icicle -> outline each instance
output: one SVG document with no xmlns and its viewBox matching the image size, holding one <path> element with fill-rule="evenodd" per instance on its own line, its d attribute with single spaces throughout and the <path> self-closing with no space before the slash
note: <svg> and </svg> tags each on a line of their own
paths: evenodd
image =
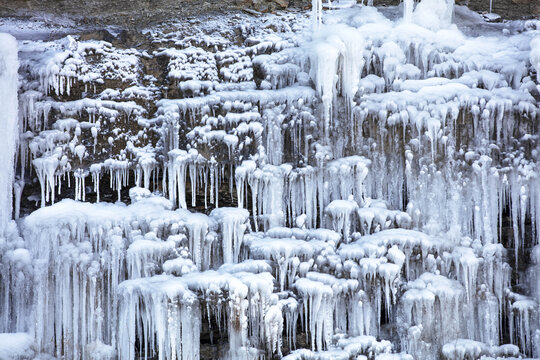
<svg viewBox="0 0 540 360">
<path fill-rule="evenodd" d="M 312 12 L 313 30 L 315 31 L 319 29 L 322 23 L 322 0 L 312 0 Z"/>
<path fill-rule="evenodd" d="M 324 122 L 322 127 L 326 137 L 330 137 L 330 129 L 332 122 L 333 105 L 337 80 L 338 58 L 339 60 L 340 50 L 343 45 L 342 43 L 326 42 L 316 42 L 312 50 L 311 61 L 311 69 L 310 75 L 316 85 L 316 88 L 321 98 L 323 106 L 323 116 Z"/>
<path fill-rule="evenodd" d="M 333 229 L 338 232 L 343 234 L 343 240 L 345 243 L 349 242 L 349 235 L 351 231 L 351 225 L 354 225 L 356 217 L 355 218 L 356 210 L 358 206 L 355 201 L 351 200 L 335 200 L 326 207 L 325 212 L 329 215 L 332 222 Z"/>
<path fill-rule="evenodd" d="M 403 9 L 404 9 L 403 19 L 405 23 L 411 23 L 413 14 L 414 0 L 404 0 L 404 5 Z"/>
<path fill-rule="evenodd" d="M 520 349 L 529 355 L 533 353 L 535 331 L 539 328 L 538 313 L 537 314 L 538 305 L 535 301 L 524 296 L 516 294 L 510 294 L 513 301 L 510 307 L 509 312 L 510 329 L 512 334 L 511 339 L 512 343 L 519 345 Z"/>
<path fill-rule="evenodd" d="M 333 313 L 334 301 L 333 292 L 331 287 L 322 283 L 303 278 L 295 281 L 295 287 L 304 299 L 303 305 L 306 323 L 304 327 L 310 336 L 310 343 L 312 350 L 323 350 L 331 344 L 331 338 L 333 334 Z"/>
<path fill-rule="evenodd" d="M 190 176 L 191 186 L 192 201 L 191 206 L 194 207 L 196 206 L 196 202 L 197 188 L 197 168 L 196 164 L 190 163 L 188 167 Z"/>
<path fill-rule="evenodd" d="M 86 177 L 90 174 L 86 171 L 82 169 L 78 169 L 74 171 L 73 175 L 75 179 L 75 200 L 84 201 L 85 201 L 86 197 L 85 182 Z"/>
<path fill-rule="evenodd" d="M 223 262 L 226 263 L 237 263 L 238 261 L 240 250 L 245 232 L 248 228 L 247 222 L 249 218 L 249 213 L 246 209 L 230 208 L 221 208 L 219 209 L 215 209 L 211 212 L 210 216 L 215 222 L 219 224 L 222 236 Z"/>
<path fill-rule="evenodd" d="M 18 49 L 16 40 L 10 35 L 4 34 L 0 34 L 0 110 L 0 131 L 3 137 L 3 146 L 0 152 L 0 162 L 2 169 L 0 172 L 0 191 L 2 195 L 0 201 L 0 237 L 5 235 L 8 222 L 12 219 L 13 211 L 12 207 L 13 199 L 13 189 L 15 165 L 14 162 L 19 129 L 18 128 L 18 101 L 17 97 L 18 89 Z"/>
<path fill-rule="evenodd" d="M 207 216 L 203 214 L 190 214 L 186 222 L 186 226 L 189 230 L 189 248 L 192 254 L 193 260 L 199 271 L 210 268 L 211 264 L 216 262 L 216 260 L 211 258 L 211 246 L 206 241 L 208 233 L 214 225 L 212 220 Z"/>
<path fill-rule="evenodd" d="M 20 207 L 22 195 L 25 184 L 24 180 L 20 179 L 14 183 L 13 188 L 15 200 L 14 202 L 15 206 L 14 211 L 14 219 L 19 219 L 20 215 Z"/>
<path fill-rule="evenodd" d="M 537 82 L 539 87 L 540 85 L 540 37 L 538 36 L 532 39 L 530 44 L 531 48 L 529 59 L 531 63 L 535 69 L 537 73 Z M 491 8 L 491 4 L 490 2 L 490 6 Z"/>
<path fill-rule="evenodd" d="M 143 184 L 144 188 L 149 189 L 150 189 L 150 180 L 152 173 L 153 172 L 155 168 L 157 163 L 153 155 L 149 155 L 151 156 L 144 156 L 140 158 L 139 159 L 138 163 L 141 168 L 143 172 L 143 177 L 144 181 Z"/>
<path fill-rule="evenodd" d="M 55 190 L 56 180 L 55 173 L 59 164 L 58 155 L 52 155 L 44 158 L 33 159 L 33 163 L 41 186 L 41 206 L 44 207 L 49 200 L 49 196 L 54 204 L 55 194 Z"/>
<path fill-rule="evenodd" d="M 164 275 L 145 279 L 129 280 L 121 284 L 119 289 L 121 293 L 120 314 L 118 326 L 119 330 L 117 352 L 121 360 L 135 360 L 135 340 L 137 338 L 146 340 L 140 345 L 148 358 L 158 354 L 159 360 L 190 360 L 199 358 L 201 318 L 199 304 L 197 298 L 178 278 Z M 138 338 L 137 333 L 145 335 Z"/>
<path fill-rule="evenodd" d="M 400 326 L 402 333 L 401 338 L 406 339 L 408 335 L 402 332 L 407 330 L 412 326 L 421 326 L 422 338 L 415 346 L 419 351 L 425 347 L 422 343 L 429 343 L 436 346 L 440 346 L 456 339 L 465 337 L 461 325 L 464 319 L 454 314 L 463 314 L 462 303 L 463 289 L 459 284 L 442 276 L 424 272 L 416 281 L 409 282 L 408 289 L 401 298 Z M 411 355 L 421 357 L 429 355 L 420 353 Z M 441 309 L 436 311 L 436 304 Z"/>
<path fill-rule="evenodd" d="M 89 169 L 90 172 L 92 176 L 92 180 L 94 187 L 94 191 L 96 194 L 96 202 L 99 203 L 100 201 L 100 185 L 102 164 L 92 164 Z"/>
<path fill-rule="evenodd" d="M 187 205 L 185 198 L 186 193 L 185 186 L 188 155 L 186 151 L 180 150 L 171 150 L 169 153 L 169 194 L 170 198 L 173 203 L 178 203 L 180 207 L 186 209 Z"/>
<path fill-rule="evenodd" d="M 161 241 L 160 239 L 156 239 L 154 233 L 149 233 L 145 235 L 144 239 L 138 239 L 131 244 L 127 250 L 126 255 L 126 263 L 128 271 L 128 279 L 136 279 L 144 277 L 150 277 L 154 274 L 149 264 L 162 264 L 167 256 L 171 256 L 174 252 L 176 244 L 172 241 Z"/>
</svg>

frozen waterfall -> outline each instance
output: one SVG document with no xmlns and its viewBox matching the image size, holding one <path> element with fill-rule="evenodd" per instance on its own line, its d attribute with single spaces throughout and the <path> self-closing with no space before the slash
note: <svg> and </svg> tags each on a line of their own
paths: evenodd
<svg viewBox="0 0 540 360">
<path fill-rule="evenodd" d="M 435 360 L 540 358 L 540 20 L 491 23 L 452 0 L 426 0 L 379 8 L 354 2 L 313 0 L 311 10 L 252 15 L 240 13 L 198 17 L 158 24 L 124 34 L 109 29 L 87 33 L 33 20 L 10 19 L 18 39 L 0 35 L 0 126 L 6 147 L 1 153 L 0 256 L 0 360 L 73 360 L 324 359 Z"/>
<path fill-rule="evenodd" d="M 2 195 L 0 198 L 0 236 L 6 236 L 7 229 L 8 225 L 12 218 L 13 209 L 12 205 L 15 163 L 15 158 L 18 135 L 18 99 L 17 95 L 18 89 L 18 47 L 15 38 L 7 34 L 0 34 L 0 133 L 3 134 L 3 148 L 0 154 L 0 162 L 2 169 L 0 172 L 0 187 Z"/>
</svg>

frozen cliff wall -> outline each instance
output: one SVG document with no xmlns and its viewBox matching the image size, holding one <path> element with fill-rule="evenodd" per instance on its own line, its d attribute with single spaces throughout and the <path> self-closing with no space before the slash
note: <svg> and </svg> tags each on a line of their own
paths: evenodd
<svg viewBox="0 0 540 360">
<path fill-rule="evenodd" d="M 538 73 L 538 20 L 486 23 L 481 15 L 459 6 L 452 17 L 453 0 L 409 1 L 406 22 L 401 7 L 354 6 L 343 10 L 323 10 L 322 0 L 314 1 L 316 12 L 287 11 L 261 15 L 242 12 L 203 15 L 129 31 L 137 41 L 121 42 L 109 31 L 110 41 L 76 29 L 43 41 L 30 37 L 19 42 L 20 116 L 21 135 L 16 171 L 22 185 L 20 235 L 0 243 L 0 334 L 0 360 L 8 338 L 18 338 L 21 352 L 45 352 L 47 358 L 92 360 L 145 359 L 294 359 L 458 359 L 539 357 L 540 203 Z M 15 31 L 40 25 L 35 22 L 13 20 Z M 36 358 L 34 354 L 19 356 L 19 360 Z"/>
</svg>

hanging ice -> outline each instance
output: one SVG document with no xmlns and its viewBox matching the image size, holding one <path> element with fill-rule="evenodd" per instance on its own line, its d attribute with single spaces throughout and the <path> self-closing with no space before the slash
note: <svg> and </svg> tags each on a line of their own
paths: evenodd
<svg viewBox="0 0 540 360">
<path fill-rule="evenodd" d="M 531 48 L 530 56 L 529 58 L 532 65 L 536 70 L 537 76 L 537 82 L 540 83 L 540 37 L 536 37 L 532 39 L 530 44 Z"/>
<path fill-rule="evenodd" d="M 19 41 L 19 89 L 15 66 L 3 67 L 17 52 L 13 38 L 0 38 L 0 92 L 19 93 L 19 120 L 8 117 L 16 100 L 0 97 L 0 128 L 14 134 L 15 157 L 4 151 L 0 183 L 8 193 L 15 181 L 15 206 L 23 215 L 17 223 L 10 220 L 11 195 L 4 197 L 0 243 L 0 358 L 9 352 L 28 359 L 54 357 L 68 360 L 159 359 L 196 360 L 203 357 L 238 359 L 438 359 L 539 357 L 540 353 L 539 291 L 540 179 L 538 172 L 538 25 L 536 20 L 485 24 L 479 15 L 445 0 L 404 1 L 403 15 L 397 6 L 380 9 L 348 1 L 312 1 L 312 18 L 300 11 L 275 14 L 203 17 L 156 25 L 135 36 L 149 40 L 135 46 L 68 36 L 54 41 Z"/>
<path fill-rule="evenodd" d="M 13 187 L 15 175 L 15 155 L 19 131 L 18 126 L 18 48 L 16 40 L 11 35 L 5 34 L 0 34 L 0 132 L 4 135 L 2 152 L 0 150 L 0 163 L 2 167 L 0 173 L 0 193 L 2 194 L 0 201 L 0 237 L 4 237 L 7 230 L 8 222 L 12 220 Z"/>
</svg>

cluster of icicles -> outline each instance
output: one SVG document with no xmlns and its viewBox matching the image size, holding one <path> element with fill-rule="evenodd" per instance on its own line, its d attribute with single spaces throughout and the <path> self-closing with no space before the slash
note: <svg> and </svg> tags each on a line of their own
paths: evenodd
<svg viewBox="0 0 540 360">
<path fill-rule="evenodd" d="M 60 358 L 98 360 L 147 358 L 199 360 L 202 332 L 227 344 L 219 355 L 231 359 L 258 359 L 284 356 L 288 360 L 337 358 L 422 359 L 507 358 L 540 355 L 540 180 L 532 149 L 515 150 L 510 145 L 518 137 L 527 143 L 538 130 L 538 108 L 528 90 L 533 80 L 514 68 L 501 67 L 498 75 L 481 62 L 457 62 L 430 37 L 438 30 L 449 31 L 453 2 L 423 0 L 413 11 L 411 1 L 405 1 L 402 33 L 425 31 L 423 40 L 402 38 L 398 30 L 391 41 L 367 39 L 361 29 L 346 23 L 324 25 L 321 0 L 313 3 L 316 32 L 305 47 L 274 46 L 275 53 L 255 55 L 252 61 L 264 78 L 260 89 L 246 86 L 183 99 L 158 100 L 155 121 L 160 127 L 162 154 L 126 145 L 134 159 L 109 159 L 85 169 L 74 169 L 68 151 L 81 163 L 91 148 L 77 145 L 82 129 L 77 119 L 63 119 L 21 145 L 19 156 L 22 178 L 30 158 L 41 186 L 41 208 L 20 221 L 20 237 L 14 231 L 0 244 L 2 272 L 0 276 L 0 332 L 30 332 L 36 350 Z M 69 102 L 38 102 L 39 95 L 27 92 L 22 98 L 22 127 L 36 129 L 47 123 L 50 111 L 88 112 L 90 122 L 83 124 L 96 140 L 101 124 L 94 114 L 116 118 L 142 115 L 146 110 L 132 102 L 86 99 Z M 136 187 L 130 189 L 131 204 L 85 203 L 86 178 L 91 176 L 98 202 L 100 179 L 106 171 L 119 200 L 133 173 Z M 530 251 L 531 262 L 522 279 L 528 288 L 527 296 L 512 291 L 513 267 L 518 268 L 520 255 Z M 76 198 L 45 207 L 61 189 L 63 178 L 74 176 Z M 504 215 L 509 213 L 515 262 L 507 264 L 508 252 L 502 244 Z M 187 123 L 192 127 L 186 135 L 191 147 L 182 150 L 179 129 Z M 218 207 L 225 188 L 238 207 Z M 72 82 L 48 78 L 47 89 L 54 83 L 57 94 Z M 361 8 L 359 16 L 383 17 L 373 9 Z M 183 88 L 205 92 L 204 86 L 192 80 Z M 187 210 L 198 205 L 213 210 L 207 215 Z M 435 22 L 416 24 L 427 14 Z M 223 151 L 204 157 L 220 144 Z"/>
</svg>

